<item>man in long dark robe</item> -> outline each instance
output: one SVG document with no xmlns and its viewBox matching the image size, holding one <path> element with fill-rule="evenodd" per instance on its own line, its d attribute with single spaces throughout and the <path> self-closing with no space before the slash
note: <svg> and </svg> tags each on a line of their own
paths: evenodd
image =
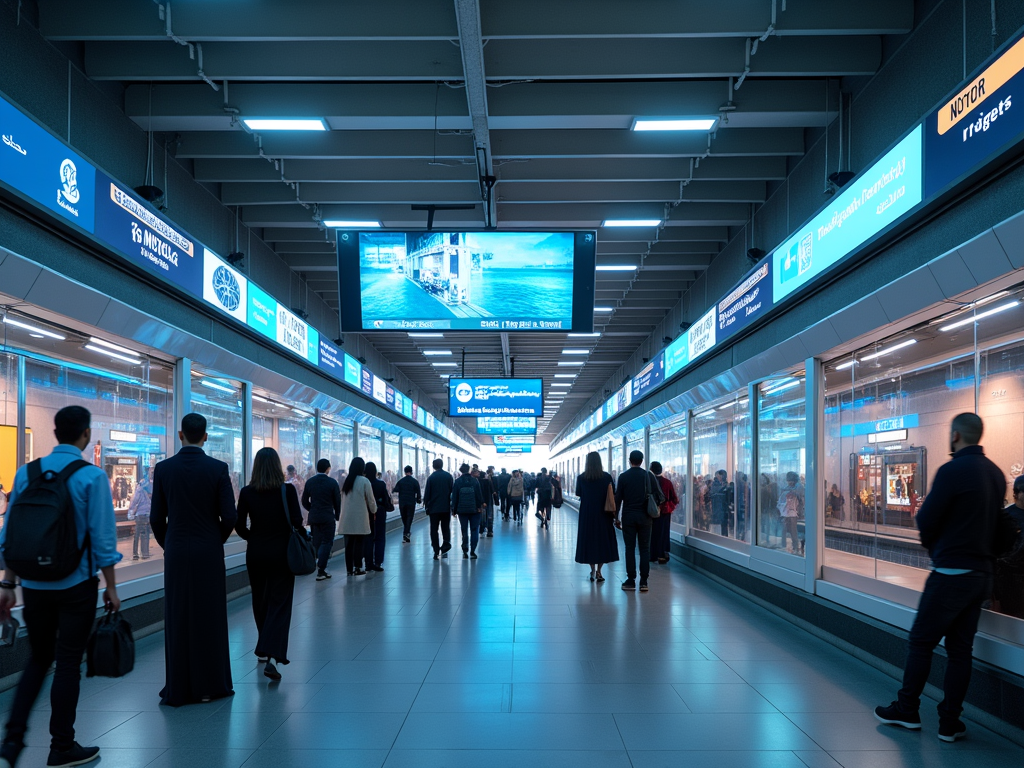
<svg viewBox="0 0 1024 768">
<path fill-rule="evenodd" d="M 161 692 L 161 703 L 173 706 L 209 701 L 233 694 L 228 637 L 224 544 L 236 523 L 237 513 L 227 464 L 207 456 L 202 448 L 207 438 L 205 417 L 192 413 L 183 417 L 179 436 L 183 447 L 176 455 L 155 465 L 150 523 L 156 539 L 164 551 L 166 685 Z"/>
</svg>

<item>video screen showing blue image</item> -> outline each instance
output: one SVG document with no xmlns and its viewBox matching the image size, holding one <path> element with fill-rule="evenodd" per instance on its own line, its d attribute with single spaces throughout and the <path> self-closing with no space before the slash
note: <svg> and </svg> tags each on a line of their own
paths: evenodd
<svg viewBox="0 0 1024 768">
<path fill-rule="evenodd" d="M 578 330 L 592 321 L 595 233 L 555 232 L 475 232 L 433 231 L 407 232 L 339 232 L 339 278 L 341 282 L 344 328 L 355 330 L 408 330 L 559 331 Z"/>
</svg>

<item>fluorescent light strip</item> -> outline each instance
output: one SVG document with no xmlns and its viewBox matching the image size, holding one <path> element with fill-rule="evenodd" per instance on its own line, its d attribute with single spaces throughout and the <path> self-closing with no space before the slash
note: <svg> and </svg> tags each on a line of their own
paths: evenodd
<svg viewBox="0 0 1024 768">
<path fill-rule="evenodd" d="M 267 404 L 274 405 L 280 405 L 267 398 L 263 397 L 259 395 L 253 394 L 252 397 L 253 400 Z"/>
<path fill-rule="evenodd" d="M 595 271 L 614 272 L 620 272 L 635 271 L 638 267 L 635 265 L 598 265 Z"/>
<path fill-rule="evenodd" d="M 452 362 L 433 362 L 431 366 L 438 367 L 457 367 L 459 364 Z"/>
<path fill-rule="evenodd" d="M 762 395 L 769 395 L 774 394 L 794 388 L 802 384 L 802 380 L 794 380 L 787 383 L 762 391 Z"/>
<path fill-rule="evenodd" d="M 581 366 L 585 364 L 585 361 L 559 361 L 557 365 L 563 367 L 574 366 Z"/>
<path fill-rule="evenodd" d="M 83 348 L 99 353 L 104 354 L 110 357 L 124 361 L 136 365 L 141 365 L 143 361 L 139 359 L 133 358 L 113 351 L 108 349 L 91 344 L 85 344 Z"/>
<path fill-rule="evenodd" d="M 603 222 L 603 227 L 657 227 L 662 223 L 662 219 L 608 219 Z"/>
<path fill-rule="evenodd" d="M 561 354 L 570 355 L 586 355 L 590 354 L 590 350 L 584 349 L 563 349 Z"/>
<path fill-rule="evenodd" d="M 852 359 L 835 367 L 835 370 L 838 371 L 845 370 L 852 367 L 858 363 L 857 359 Z"/>
<path fill-rule="evenodd" d="M 566 374 L 556 373 L 553 378 L 564 378 L 575 379 L 578 374 Z"/>
<path fill-rule="evenodd" d="M 367 220 L 323 220 L 324 226 L 329 228 L 352 229 L 367 229 L 382 228 L 381 221 Z"/>
<path fill-rule="evenodd" d="M 554 382 L 549 386 L 554 387 L 571 387 L 572 385 L 571 383 L 565 382 L 566 383 L 560 382 Z"/>
<path fill-rule="evenodd" d="M 429 349 L 427 350 L 421 350 L 425 356 L 450 356 L 453 354 L 451 350 L 443 350 Z"/>
<path fill-rule="evenodd" d="M 410 332 L 406 335 L 411 338 L 443 338 L 445 334 L 441 333 L 421 332 Z"/>
<path fill-rule="evenodd" d="M 613 312 L 615 308 L 614 307 L 598 306 L 594 306 L 594 312 L 596 313 L 600 312 L 601 313 L 608 313 Z"/>
<path fill-rule="evenodd" d="M 312 131 L 321 132 L 329 130 L 323 118 L 243 118 L 242 122 L 250 129 L 256 131 Z"/>
<path fill-rule="evenodd" d="M 215 382 L 208 379 L 202 379 L 200 383 L 203 386 L 219 391 L 230 394 L 235 394 L 235 390 L 232 388 Z"/>
<path fill-rule="evenodd" d="M 573 337 L 577 337 L 581 338 L 586 337 L 600 337 L 602 333 L 598 332 L 594 332 L 592 333 L 568 333 L 567 336 L 571 338 Z"/>
<path fill-rule="evenodd" d="M 900 349 L 910 346 L 917 343 L 917 340 L 912 338 L 888 348 L 861 357 L 862 362 L 878 358 Z"/>
<path fill-rule="evenodd" d="M 661 119 L 644 119 L 638 118 L 634 120 L 632 131 L 710 131 L 716 126 L 717 118 L 683 118 Z"/>
<path fill-rule="evenodd" d="M 939 332 L 945 332 L 959 328 L 970 324 L 974 322 L 994 315 L 1013 308 L 1020 305 L 1020 300 L 1016 300 L 999 306 L 982 313 L 978 314 L 939 328 Z"/>
<path fill-rule="evenodd" d="M 3 321 L 6 324 L 16 327 L 50 338 L 63 341 L 66 337 L 12 318 L 5 314 Z"/>
<path fill-rule="evenodd" d="M 122 347 L 111 343 L 96 337 L 90 337 L 90 342 L 103 347 L 108 348 L 126 355 L 138 356 L 138 353 L 133 350 Z"/>
</svg>

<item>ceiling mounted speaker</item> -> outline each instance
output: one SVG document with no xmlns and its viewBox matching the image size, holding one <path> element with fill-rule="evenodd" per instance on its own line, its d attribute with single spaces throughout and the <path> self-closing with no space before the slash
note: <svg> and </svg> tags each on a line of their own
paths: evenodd
<svg viewBox="0 0 1024 768">
<path fill-rule="evenodd" d="M 852 180 L 857 175 L 851 171 L 838 171 L 828 175 L 828 180 L 838 188 L 842 188 Z"/>
<path fill-rule="evenodd" d="M 762 249 L 754 247 L 747 250 L 746 254 L 749 261 L 754 265 L 764 257 L 766 252 Z"/>
<path fill-rule="evenodd" d="M 151 185 L 142 185 L 134 188 L 134 191 L 145 200 L 150 203 L 154 203 L 164 197 L 164 191 L 158 187 Z"/>
</svg>

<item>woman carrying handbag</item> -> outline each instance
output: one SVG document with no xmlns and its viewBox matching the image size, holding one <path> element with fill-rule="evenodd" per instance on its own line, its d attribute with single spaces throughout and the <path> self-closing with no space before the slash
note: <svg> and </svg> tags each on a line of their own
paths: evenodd
<svg viewBox="0 0 1024 768">
<path fill-rule="evenodd" d="M 579 500 L 579 518 L 577 543 L 575 559 L 578 563 L 591 565 L 590 581 L 601 583 L 606 580 L 600 571 L 605 563 L 618 561 L 619 557 L 616 534 L 614 525 L 617 509 L 614 496 L 614 485 L 611 476 L 604 471 L 599 453 L 591 452 L 586 457 L 585 470 L 577 479 L 575 492 Z"/>
<path fill-rule="evenodd" d="M 255 652 L 261 663 L 265 663 L 264 675 L 272 681 L 281 681 L 281 675 L 274 663 L 288 665 L 287 652 L 295 577 L 288 560 L 288 548 L 294 529 L 302 529 L 302 519 L 296 487 L 286 482 L 279 456 L 274 448 L 261 448 L 255 455 L 250 483 L 239 492 L 237 530 L 238 536 L 247 541 L 246 565 L 252 591 L 253 614 L 259 634 Z"/>
</svg>

